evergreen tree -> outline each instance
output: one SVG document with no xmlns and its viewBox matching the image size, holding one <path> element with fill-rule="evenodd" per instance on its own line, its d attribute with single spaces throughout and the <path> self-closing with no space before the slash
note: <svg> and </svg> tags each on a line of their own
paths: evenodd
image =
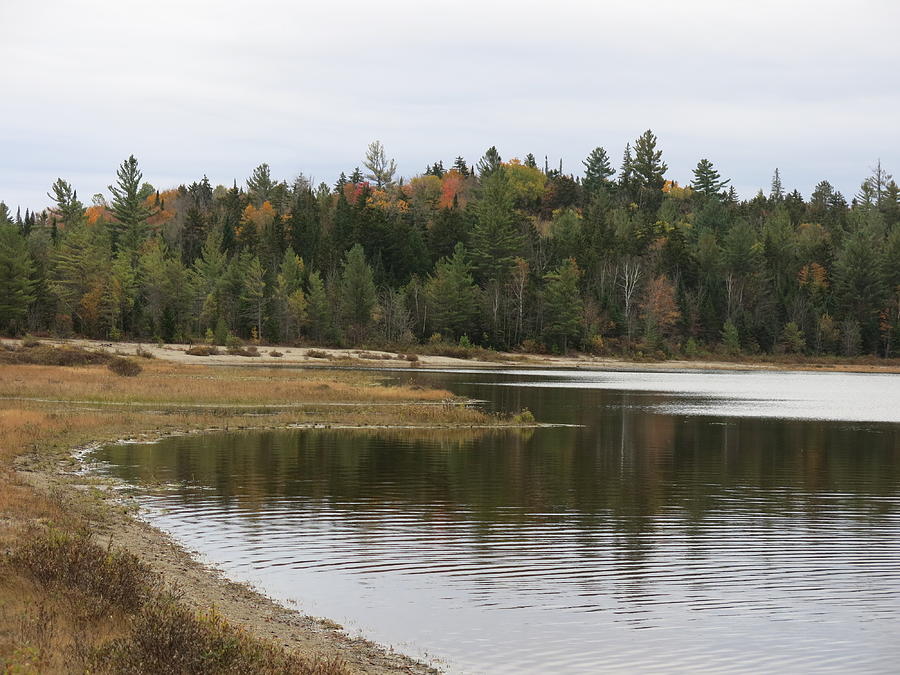
<svg viewBox="0 0 900 675">
<path fill-rule="evenodd" d="M 568 259 L 554 271 L 544 276 L 545 285 L 544 294 L 544 333 L 548 343 L 560 345 L 564 354 L 567 350 L 570 340 L 577 339 L 580 333 L 583 308 L 579 287 L 579 280 L 582 274 L 574 259 Z"/>
<path fill-rule="evenodd" d="M 648 129 L 635 141 L 634 152 L 633 171 L 639 187 L 652 191 L 659 192 L 664 184 L 664 175 L 668 168 L 666 163 L 662 161 L 662 151 L 657 149 L 657 137 Z"/>
<path fill-rule="evenodd" d="M 770 192 L 769 199 L 775 202 L 780 202 L 784 197 L 784 191 L 779 169 L 776 168 L 773 175 Z"/>
<path fill-rule="evenodd" d="M 466 178 L 470 176 L 470 171 L 468 166 L 465 160 L 461 156 L 457 156 L 455 160 L 452 168 L 454 169 L 464 177 Z"/>
<path fill-rule="evenodd" d="M 0 224 L 0 330 L 5 331 L 17 328 L 21 328 L 29 305 L 35 298 L 33 277 L 34 269 L 25 238 L 10 224 Z"/>
<path fill-rule="evenodd" d="M 275 184 L 271 177 L 269 164 L 263 163 L 254 169 L 251 175 L 246 181 L 247 187 L 247 193 L 250 201 L 257 209 L 265 202 L 271 200 Z"/>
<path fill-rule="evenodd" d="M 502 161 L 501 157 L 495 146 L 491 146 L 477 164 L 478 176 L 484 181 L 500 169 Z"/>
<path fill-rule="evenodd" d="M 370 172 L 366 174 L 366 178 L 373 182 L 377 188 L 390 187 L 394 182 L 394 178 L 397 168 L 394 159 L 387 160 L 384 148 L 380 141 L 376 140 L 368 145 L 365 157 L 364 165 Z"/>
<path fill-rule="evenodd" d="M 373 271 L 367 262 L 361 244 L 356 244 L 349 251 L 342 266 L 340 284 L 340 306 L 342 322 L 352 342 L 358 342 L 366 338 L 370 330 L 377 299 Z"/>
<path fill-rule="evenodd" d="M 582 163 L 585 167 L 585 173 L 583 183 L 585 189 L 589 194 L 593 194 L 599 189 L 609 184 L 609 179 L 613 176 L 615 172 L 610 163 L 606 150 L 602 147 L 596 147 Z"/>
<path fill-rule="evenodd" d="M 513 205 L 513 197 L 505 171 L 499 170 L 490 173 L 483 183 L 483 191 L 481 199 L 476 208 L 477 220 L 472 235 L 472 257 L 479 275 L 482 279 L 502 282 L 507 276 L 522 245 L 522 238 L 516 227 Z"/>
<path fill-rule="evenodd" d="M 425 289 L 429 310 L 429 321 L 434 331 L 438 332 L 454 340 L 466 334 L 474 335 L 479 303 L 479 291 L 471 275 L 471 268 L 466 259 L 466 252 L 462 243 L 457 243 L 452 256 L 443 258 L 436 264 L 434 273 L 428 279 Z"/>
<path fill-rule="evenodd" d="M 56 182 L 52 185 L 52 194 L 48 192 L 48 196 L 56 202 L 56 210 L 60 220 L 67 226 L 72 227 L 76 226 L 84 222 L 85 213 L 85 209 L 82 203 L 77 199 L 77 192 L 72 189 L 72 186 L 61 178 L 58 178 Z"/>
<path fill-rule="evenodd" d="M 240 297 L 243 308 L 243 314 L 255 324 L 256 336 L 259 340 L 263 340 L 263 331 L 266 302 L 266 287 L 265 272 L 258 256 L 251 256 L 248 251 L 241 254 L 241 265 L 243 269 L 243 285 Z"/>
<path fill-rule="evenodd" d="M 326 338 L 330 331 L 331 321 L 331 308 L 324 284 L 320 275 L 317 271 L 312 271 L 309 275 L 307 301 L 307 317 L 311 334 L 314 339 L 320 341 Z"/>
<path fill-rule="evenodd" d="M 118 223 L 113 232 L 113 246 L 114 250 L 119 246 L 124 246 L 135 252 L 146 237 L 146 222 L 152 211 L 145 203 L 146 195 L 142 189 L 141 181 L 143 176 L 139 169 L 137 160 L 132 154 L 127 160 L 123 161 L 117 172 L 117 184 L 108 186 L 113 198 L 110 208 Z"/>
<path fill-rule="evenodd" d="M 707 197 L 715 196 L 720 194 L 731 180 L 721 180 L 721 176 L 710 161 L 706 158 L 700 160 L 693 172 L 692 188 L 697 192 Z"/>
</svg>

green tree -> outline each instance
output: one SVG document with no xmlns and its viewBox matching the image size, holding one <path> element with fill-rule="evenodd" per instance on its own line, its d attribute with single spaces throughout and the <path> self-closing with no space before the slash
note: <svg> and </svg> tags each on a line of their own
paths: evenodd
<svg viewBox="0 0 900 675">
<path fill-rule="evenodd" d="M 429 321 L 434 331 L 455 340 L 465 334 L 474 334 L 479 305 L 479 290 L 474 282 L 463 244 L 457 243 L 452 256 L 443 258 L 436 264 L 434 272 L 426 282 L 425 291 L 429 309 Z"/>
<path fill-rule="evenodd" d="M 73 227 L 84 223 L 85 211 L 84 205 L 77 199 L 77 193 L 68 182 L 64 181 L 62 178 L 58 178 L 56 182 L 51 186 L 52 192 L 47 195 L 55 201 L 57 213 L 61 221 L 68 227 Z"/>
<path fill-rule="evenodd" d="M 662 151 L 657 149 L 657 138 L 648 128 L 636 141 L 634 147 L 634 159 L 632 167 L 639 187 L 648 190 L 658 192 L 662 189 L 665 180 L 664 175 L 668 169 L 667 164 L 662 161 Z"/>
<path fill-rule="evenodd" d="M 258 339 L 263 340 L 263 322 L 266 304 L 266 288 L 265 273 L 258 256 L 252 255 L 248 252 L 243 252 L 240 260 L 243 271 L 243 285 L 240 297 L 242 303 L 244 316 L 254 322 Z"/>
<path fill-rule="evenodd" d="M 483 180 L 487 179 L 501 168 L 502 159 L 496 147 L 492 145 L 485 153 L 483 157 L 477 163 L 476 168 L 478 172 L 478 176 Z"/>
<path fill-rule="evenodd" d="M 703 158 L 698 162 L 697 166 L 693 171 L 693 177 L 692 186 L 695 191 L 707 197 L 715 196 L 720 194 L 731 180 L 722 180 L 719 173 L 708 159 Z"/>
<path fill-rule="evenodd" d="M 836 299 L 846 318 L 856 321 L 864 339 L 871 344 L 877 329 L 875 323 L 885 293 L 884 274 L 880 253 L 881 243 L 873 233 L 864 228 L 847 237 L 835 258 L 833 269 L 834 286 Z"/>
<path fill-rule="evenodd" d="M 20 327 L 26 315 L 29 304 L 34 300 L 32 276 L 33 266 L 26 241 L 13 225 L 0 224 L 0 330 L 9 330 Z"/>
<path fill-rule="evenodd" d="M 259 208 L 263 203 L 271 199 L 275 184 L 271 177 L 270 168 L 267 163 L 263 163 L 254 169 L 251 175 L 247 180 L 247 185 L 248 197 L 255 208 Z"/>
<path fill-rule="evenodd" d="M 347 335 L 353 343 L 359 343 L 367 337 L 370 331 L 377 302 L 376 289 L 373 272 L 366 260 L 362 245 L 356 244 L 349 251 L 342 266 L 340 285 L 340 311 Z"/>
<path fill-rule="evenodd" d="M 296 339 L 299 335 L 300 329 L 306 320 L 307 312 L 307 301 L 302 288 L 304 273 L 304 263 L 294 252 L 290 246 L 284 253 L 277 277 L 277 296 L 279 308 L 279 316 L 282 336 Z"/>
<path fill-rule="evenodd" d="M 610 184 L 610 178 L 614 175 L 615 171 L 611 166 L 607 152 L 603 147 L 596 147 L 582 163 L 585 167 L 585 173 L 583 183 L 585 189 L 589 194 L 593 194 L 599 189 Z"/>
<path fill-rule="evenodd" d="M 505 280 L 513 266 L 515 258 L 522 245 L 522 238 L 516 227 L 516 220 L 513 208 L 513 195 L 505 171 L 501 170 L 491 171 L 484 181 L 481 199 L 476 208 L 477 219 L 472 235 L 472 256 L 477 272 L 482 279 L 500 282 Z"/>
<path fill-rule="evenodd" d="M 114 231 L 113 244 L 114 250 L 120 246 L 125 246 L 133 251 L 137 250 L 146 237 L 146 222 L 152 211 L 145 204 L 146 195 L 142 190 L 142 182 L 143 175 L 138 167 L 138 162 L 132 154 L 127 160 L 123 161 L 117 172 L 117 184 L 108 186 L 113 198 L 110 208 L 118 223 Z"/>
<path fill-rule="evenodd" d="M 544 276 L 545 285 L 544 294 L 544 333 L 547 341 L 561 346 L 563 352 L 567 352 L 569 339 L 577 339 L 580 333 L 583 308 L 579 287 L 579 280 L 582 274 L 574 259 L 568 259 L 553 272 Z"/>
<path fill-rule="evenodd" d="M 316 340 L 323 340 L 328 335 L 331 325 L 331 308 L 324 284 L 320 275 L 316 270 L 309 273 L 307 301 L 307 320 L 312 337 Z"/>
</svg>

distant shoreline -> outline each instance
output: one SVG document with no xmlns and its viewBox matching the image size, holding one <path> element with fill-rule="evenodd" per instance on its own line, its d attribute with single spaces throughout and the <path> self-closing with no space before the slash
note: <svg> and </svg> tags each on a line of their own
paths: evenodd
<svg viewBox="0 0 900 675">
<path fill-rule="evenodd" d="M 186 352 L 192 345 L 175 343 L 161 345 L 142 342 L 109 342 L 76 338 L 64 339 L 40 339 L 43 343 L 58 345 L 69 345 L 131 356 L 140 349 L 159 359 L 183 364 L 237 366 L 264 366 L 347 367 L 371 369 L 441 369 L 446 368 L 565 369 L 589 371 L 620 370 L 655 372 L 690 371 L 773 371 L 871 373 L 900 374 L 900 359 L 883 359 L 864 357 L 844 361 L 829 357 L 804 357 L 792 356 L 783 360 L 751 357 L 729 361 L 714 359 L 631 360 L 626 358 L 594 356 L 580 353 L 564 356 L 529 353 L 475 351 L 472 359 L 417 352 L 413 345 L 407 353 L 376 349 L 347 349 L 312 347 L 259 346 L 255 357 L 234 355 L 221 348 L 219 355 L 193 356 Z M 1 343 L 18 344 L 18 340 L 4 339 Z M 484 358 L 481 354 L 489 354 L 491 358 Z M 271 356 L 275 351 L 281 356 Z"/>
</svg>

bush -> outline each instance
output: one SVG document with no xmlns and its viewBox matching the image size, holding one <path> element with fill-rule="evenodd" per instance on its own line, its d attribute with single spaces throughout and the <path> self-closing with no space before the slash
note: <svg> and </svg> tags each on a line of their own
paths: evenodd
<svg viewBox="0 0 900 675">
<path fill-rule="evenodd" d="M 274 357 L 282 357 L 283 355 L 282 353 L 276 350 L 273 350 L 269 352 L 269 356 Z"/>
<path fill-rule="evenodd" d="M 247 633 L 232 625 L 214 611 L 197 614 L 180 604 L 170 597 L 161 597 L 149 603 L 130 621 L 130 636 L 115 640 L 99 651 L 94 658 L 94 668 L 100 672 L 110 672 L 127 674 L 158 673 L 273 673 L 325 675 L 347 672 L 340 662 L 308 662 L 273 644 L 253 638 Z"/>
<path fill-rule="evenodd" d="M 148 350 L 143 349 L 140 345 L 136 349 L 135 354 L 139 357 L 146 359 L 152 359 L 156 357 Z"/>
<path fill-rule="evenodd" d="M 314 358 L 329 359 L 330 355 L 326 352 L 321 350 L 311 349 L 306 351 L 306 357 Z"/>
<path fill-rule="evenodd" d="M 108 364 L 117 357 L 105 352 L 94 352 L 78 347 L 72 347 L 66 346 L 56 347 L 40 344 L 30 347 L 8 347 L 0 352 L 0 363 L 67 366 L 100 365 Z"/>
<path fill-rule="evenodd" d="M 52 530 L 33 537 L 23 538 L 22 543 L 9 554 L 8 560 L 14 569 L 25 574 L 41 585 L 56 590 L 74 590 L 127 611 L 138 609 L 149 598 L 151 570 L 128 551 L 105 549 L 92 542 L 86 530 L 70 534 Z"/>
<path fill-rule="evenodd" d="M 513 421 L 518 424 L 533 424 L 537 421 L 534 415 L 528 408 L 523 408 L 518 414 L 513 417 Z"/>
<path fill-rule="evenodd" d="M 195 345 L 188 349 L 185 353 L 194 356 L 207 356 L 218 355 L 219 353 L 218 349 L 214 346 L 199 345 Z"/>
<path fill-rule="evenodd" d="M 26 334 L 22 339 L 22 347 L 29 348 L 40 346 L 40 341 L 36 338 L 30 334 Z"/>
<path fill-rule="evenodd" d="M 135 361 L 126 358 L 116 357 L 115 360 L 110 361 L 108 365 L 109 370 L 120 376 L 133 377 L 138 375 L 142 370 L 141 365 Z"/>
</svg>

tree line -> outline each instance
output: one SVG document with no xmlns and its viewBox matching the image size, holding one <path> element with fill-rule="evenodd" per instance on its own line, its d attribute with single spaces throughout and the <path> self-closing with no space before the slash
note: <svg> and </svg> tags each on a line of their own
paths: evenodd
<svg viewBox="0 0 900 675">
<path fill-rule="evenodd" d="M 331 184 L 314 185 L 302 174 L 290 182 L 273 178 L 267 163 L 257 167 L 243 185 L 213 186 L 207 178 L 163 192 L 146 182 L 133 155 L 121 164 L 107 197 L 99 193 L 86 205 L 69 182 L 59 178 L 47 193 L 54 205 L 40 212 L 13 215 L 0 201 L 0 329 L 8 332 L 225 343 L 230 336 L 273 342 L 396 346 L 438 342 L 506 349 L 697 356 L 705 351 L 896 356 L 900 329 L 900 187 L 878 163 L 850 201 L 823 179 L 806 200 L 797 190 L 787 192 L 776 168 L 769 192 L 742 199 L 707 158 L 701 159 L 686 184 L 666 179 L 668 169 L 654 134 L 648 130 L 626 147 L 617 170 L 603 147 L 591 151 L 579 176 L 536 161 L 533 155 L 505 161 L 493 146 L 471 167 L 463 158 L 431 164 L 419 175 L 405 181 L 379 141 L 369 145 L 362 165 Z"/>
</svg>

